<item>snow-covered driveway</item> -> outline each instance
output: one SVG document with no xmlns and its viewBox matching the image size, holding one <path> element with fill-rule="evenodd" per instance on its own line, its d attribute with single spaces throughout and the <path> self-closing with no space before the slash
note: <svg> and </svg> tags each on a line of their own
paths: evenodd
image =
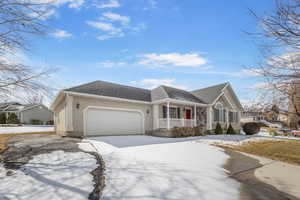
<svg viewBox="0 0 300 200">
<path fill-rule="evenodd" d="M 97 150 L 103 157 L 105 164 L 105 177 L 106 185 L 103 192 L 104 199 L 186 199 L 184 200 L 193 199 L 215 199 L 230 200 L 239 199 L 239 183 L 227 176 L 225 171 L 222 167 L 228 158 L 222 149 L 204 143 L 193 141 L 201 138 L 162 138 L 146 136 L 112 136 L 106 137 L 91 138 L 79 146 L 86 150 Z"/>
</svg>

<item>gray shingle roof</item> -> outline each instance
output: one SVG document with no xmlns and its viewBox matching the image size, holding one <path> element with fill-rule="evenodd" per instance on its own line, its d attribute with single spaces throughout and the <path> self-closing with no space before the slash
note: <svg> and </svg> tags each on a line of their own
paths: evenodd
<svg viewBox="0 0 300 200">
<path fill-rule="evenodd" d="M 201 99 L 210 104 L 214 102 L 214 101 L 221 93 L 223 88 L 229 83 L 225 83 L 221 84 L 205 88 L 197 90 L 190 92 L 193 94 L 197 97 Z"/>
<path fill-rule="evenodd" d="M 150 102 L 151 102 L 151 91 L 146 89 L 139 88 L 128 86 L 113 83 L 102 81 L 96 81 L 89 83 L 70 88 L 65 90 L 65 91 L 69 91 L 83 93 L 97 95 L 112 97 L 122 98 L 126 99 L 143 101 Z"/>
<path fill-rule="evenodd" d="M 152 100 L 157 100 L 161 99 L 168 98 L 179 100 L 205 104 L 206 102 L 198 98 L 191 93 L 187 91 L 171 87 L 167 86 L 160 86 L 152 91 L 157 91 L 151 93 L 156 95 L 153 97 L 152 96 Z"/>
<path fill-rule="evenodd" d="M 96 81 L 63 90 L 68 91 L 89 94 L 120 98 L 126 99 L 143 101 L 150 102 L 167 98 L 179 100 L 205 104 L 212 103 L 220 94 L 222 90 L 226 85 L 227 83 L 217 85 L 190 92 L 183 90 L 167 86 L 160 86 L 152 90 L 145 89 L 134 87 L 117 84 L 103 81 Z"/>
</svg>

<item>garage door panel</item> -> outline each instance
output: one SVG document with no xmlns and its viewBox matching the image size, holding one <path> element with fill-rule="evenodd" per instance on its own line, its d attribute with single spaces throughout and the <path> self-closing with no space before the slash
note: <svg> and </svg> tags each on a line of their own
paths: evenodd
<svg viewBox="0 0 300 200">
<path fill-rule="evenodd" d="M 141 113 L 137 111 L 133 111 L 117 109 L 95 108 L 89 108 L 86 112 L 86 129 L 87 135 L 115 135 L 138 134 L 143 134 L 143 117 Z"/>
</svg>

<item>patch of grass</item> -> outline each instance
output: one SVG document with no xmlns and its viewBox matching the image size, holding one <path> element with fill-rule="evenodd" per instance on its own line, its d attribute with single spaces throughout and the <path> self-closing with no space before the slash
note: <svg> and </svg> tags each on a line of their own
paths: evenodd
<svg viewBox="0 0 300 200">
<path fill-rule="evenodd" d="M 282 140 L 278 141 L 270 140 L 271 141 L 264 140 L 266 141 L 250 142 L 240 146 L 231 147 L 235 150 L 243 152 L 260 156 L 289 163 L 296 164 L 300 165 L 300 140 Z"/>
<path fill-rule="evenodd" d="M 11 138 L 17 136 L 27 135 L 40 134 L 53 134 L 56 132 L 28 132 L 28 133 L 12 134 L 0 134 L 0 153 L 7 148 L 7 141 Z"/>
</svg>

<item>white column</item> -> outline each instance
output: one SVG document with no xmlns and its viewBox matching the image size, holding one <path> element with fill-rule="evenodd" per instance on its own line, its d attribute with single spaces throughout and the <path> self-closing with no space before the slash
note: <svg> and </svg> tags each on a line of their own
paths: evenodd
<svg viewBox="0 0 300 200">
<path fill-rule="evenodd" d="M 155 130 L 159 128 L 160 128 L 159 117 L 159 111 L 160 107 L 159 109 L 160 106 L 158 104 L 154 104 L 153 107 L 153 130 Z"/>
<path fill-rule="evenodd" d="M 196 113 L 196 105 L 194 105 L 194 126 L 197 126 Z"/>
<path fill-rule="evenodd" d="M 170 127 L 170 121 L 169 110 L 170 104 L 171 103 L 167 102 L 167 128 L 169 131 Z"/>
<path fill-rule="evenodd" d="M 207 130 L 212 130 L 212 107 L 210 106 L 208 106 L 206 110 L 207 114 L 206 112 L 207 116 L 207 122 L 206 126 Z"/>
</svg>

